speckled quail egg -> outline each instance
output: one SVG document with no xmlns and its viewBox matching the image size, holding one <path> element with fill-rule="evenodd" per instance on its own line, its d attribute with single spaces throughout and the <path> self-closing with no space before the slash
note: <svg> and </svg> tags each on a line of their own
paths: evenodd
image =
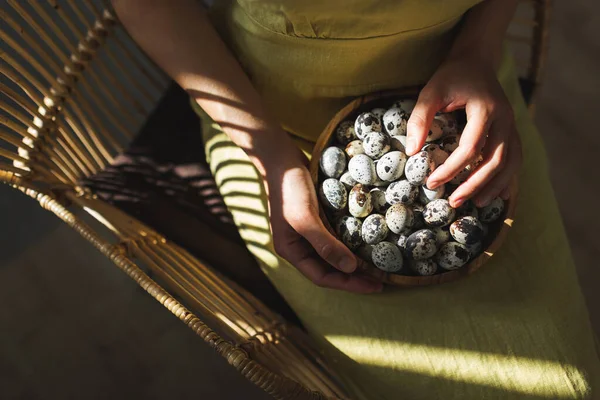
<svg viewBox="0 0 600 400">
<path fill-rule="evenodd" d="M 339 124 L 337 128 L 335 133 L 337 141 L 344 146 L 350 142 L 357 139 L 357 137 L 354 128 L 354 122 L 346 120 Z"/>
<path fill-rule="evenodd" d="M 460 185 L 466 181 L 471 174 L 472 170 L 467 166 L 449 181 L 450 184 L 455 185 Z"/>
<path fill-rule="evenodd" d="M 373 262 L 376 267 L 386 272 L 399 272 L 403 266 L 403 258 L 400 249 L 394 244 L 386 241 L 382 241 L 373 246 L 372 257 Z"/>
<path fill-rule="evenodd" d="M 455 241 L 462 244 L 471 245 L 481 241 L 483 238 L 483 228 L 480 222 L 476 218 L 469 216 L 465 216 L 453 222 L 450 226 L 450 232 Z"/>
<path fill-rule="evenodd" d="M 423 216 L 424 207 L 423 205 L 418 203 L 414 203 L 411 207 L 412 207 L 413 215 L 413 223 L 411 227 L 412 231 L 420 229 L 427 227 L 426 226 Z"/>
<path fill-rule="evenodd" d="M 457 269 L 465 265 L 469 261 L 470 253 L 468 249 L 462 244 L 455 242 L 448 242 L 441 246 L 441 247 L 432 259 L 442 268 L 446 270 L 452 270 Z"/>
<path fill-rule="evenodd" d="M 403 251 L 405 250 L 408 237 L 407 235 L 400 234 L 395 242 L 399 248 Z"/>
<path fill-rule="evenodd" d="M 351 190 L 358 182 L 353 178 L 352 177 L 349 171 L 345 171 L 338 180 L 343 183 L 347 190 Z"/>
<path fill-rule="evenodd" d="M 436 236 L 436 245 L 439 247 L 450 240 L 451 236 L 449 231 L 449 227 L 445 226 L 447 227 L 442 227 L 432 228 L 432 230 Z"/>
<path fill-rule="evenodd" d="M 443 136 L 443 130 L 442 123 L 438 120 L 434 119 L 431 124 L 428 133 L 426 137 L 426 141 L 427 143 L 435 141 L 439 139 Z"/>
<path fill-rule="evenodd" d="M 404 173 L 408 181 L 415 186 L 419 186 L 424 184 L 429 176 L 435 168 L 435 164 L 430 154 L 425 151 L 420 151 L 420 152 L 408 158 L 406 164 Z"/>
<path fill-rule="evenodd" d="M 327 177 L 332 178 L 339 178 L 346 169 L 346 157 L 344 152 L 340 148 L 332 146 L 325 149 L 322 154 L 320 160 L 320 164 L 321 170 Z"/>
<path fill-rule="evenodd" d="M 388 204 L 385 197 L 385 189 L 376 187 L 370 190 L 373 209 L 376 213 L 383 213 L 387 210 Z"/>
<path fill-rule="evenodd" d="M 363 142 L 362 141 L 357 139 L 352 141 L 347 144 L 345 148 L 345 152 L 350 160 L 352 158 L 356 155 L 359 154 L 364 154 Z"/>
<path fill-rule="evenodd" d="M 365 243 L 370 244 L 375 244 L 384 240 L 385 240 L 389 232 L 384 216 L 379 214 L 372 214 L 366 217 L 362 225 L 362 237 Z"/>
<path fill-rule="evenodd" d="M 358 182 L 362 184 L 371 185 L 377 181 L 377 176 L 375 168 L 375 164 L 371 158 L 364 154 L 358 154 L 351 158 L 348 164 L 348 169 L 352 177 Z"/>
<path fill-rule="evenodd" d="M 409 259 L 415 259 L 417 260 L 431 258 L 437 251 L 436 240 L 436 236 L 434 232 L 428 229 L 421 229 L 411 234 L 407 239 L 404 252 Z"/>
<path fill-rule="evenodd" d="M 383 180 L 388 182 L 397 180 L 403 175 L 406 161 L 407 159 L 406 155 L 400 151 L 391 151 L 379 159 L 377 164 L 376 171 L 379 178 Z"/>
<path fill-rule="evenodd" d="M 355 131 L 356 135 L 359 139 L 363 140 L 367 133 L 375 131 L 380 132 L 382 131 L 381 124 L 380 120 L 376 116 L 369 112 L 364 112 L 359 115 L 355 122 Z"/>
<path fill-rule="evenodd" d="M 370 111 L 372 115 L 374 115 L 380 120 L 378 121 L 382 121 L 383 115 L 385 114 L 386 110 L 385 108 L 375 108 Z"/>
<path fill-rule="evenodd" d="M 341 210 L 346 206 L 348 197 L 346 188 L 341 182 L 336 179 L 332 178 L 328 178 L 321 183 L 320 193 L 322 202 L 327 206 L 332 209 L 337 210 Z"/>
<path fill-rule="evenodd" d="M 366 134 L 363 140 L 363 147 L 365 154 L 372 158 L 377 159 L 381 157 L 386 153 L 390 151 L 390 137 L 386 134 L 382 132 L 371 132 Z"/>
<path fill-rule="evenodd" d="M 407 114 L 401 108 L 393 107 L 388 109 L 384 115 L 382 120 L 384 129 L 390 136 L 401 135 L 406 135 L 407 122 L 408 118 Z"/>
<path fill-rule="evenodd" d="M 406 140 L 406 136 L 398 135 L 392 135 L 394 136 L 390 136 L 390 138 L 391 150 L 400 151 L 404 153 L 405 153 Z"/>
<path fill-rule="evenodd" d="M 478 256 L 478 255 L 482 253 L 483 249 L 483 242 L 479 242 L 469 245 L 465 245 L 470 254 L 470 258 L 471 260 Z"/>
<path fill-rule="evenodd" d="M 455 148 L 458 148 L 460 140 L 461 135 L 459 134 L 452 134 L 442 138 L 440 142 L 440 145 L 442 149 L 449 153 L 451 153 L 457 149 Z"/>
<path fill-rule="evenodd" d="M 467 216 L 471 216 L 475 218 L 478 218 L 478 210 L 475 206 L 472 201 L 466 201 L 460 206 L 456 209 L 456 219 L 461 218 Z"/>
<path fill-rule="evenodd" d="M 397 107 L 409 114 L 412 113 L 413 110 L 416 105 L 416 100 L 410 99 L 404 99 L 396 101 L 392 105 L 392 107 Z"/>
<path fill-rule="evenodd" d="M 347 247 L 353 250 L 359 247 L 363 243 L 362 236 L 362 227 L 363 223 L 358 219 L 354 217 L 350 216 L 342 216 L 338 221 L 336 225 L 336 232 L 338 236 Z"/>
<path fill-rule="evenodd" d="M 416 199 L 418 195 L 418 188 L 412 185 L 406 180 L 401 180 L 399 181 L 393 182 L 387 187 L 385 196 L 387 203 L 392 204 L 392 205 L 398 203 L 409 204 L 413 203 Z"/>
<path fill-rule="evenodd" d="M 428 203 L 425 207 L 423 213 L 423 217 L 425 221 L 429 226 L 436 227 L 440 227 L 448 225 L 452 222 L 455 217 L 455 209 L 450 206 L 448 200 L 444 199 L 437 199 Z"/>
<path fill-rule="evenodd" d="M 489 230 L 489 225 L 480 221 L 481 225 L 482 225 L 483 233 L 484 238 L 488 236 Z"/>
<path fill-rule="evenodd" d="M 387 211 L 385 217 L 387 225 L 390 231 L 397 234 L 402 234 L 405 229 L 411 227 L 413 223 L 414 218 L 413 214 L 412 209 L 402 203 L 398 203 L 391 206 Z"/>
<path fill-rule="evenodd" d="M 372 260 L 372 257 L 373 245 L 371 245 L 363 243 L 361 246 L 360 245 L 356 251 L 357 255 L 364 260 Z"/>
<path fill-rule="evenodd" d="M 366 189 L 362 184 L 356 184 L 351 190 L 348 196 L 348 208 L 351 215 L 355 217 L 360 218 L 365 217 L 371 213 L 373 207 L 370 193 Z"/>
<path fill-rule="evenodd" d="M 435 116 L 434 119 L 440 121 L 443 131 L 443 135 L 449 135 L 458 133 L 459 128 L 458 123 L 455 116 L 451 113 L 440 113 Z"/>
<path fill-rule="evenodd" d="M 410 268 L 418 275 L 423 276 L 428 276 L 433 275 L 437 272 L 438 268 L 437 264 L 431 259 L 425 259 L 421 260 L 409 260 L 408 264 Z"/>
<path fill-rule="evenodd" d="M 427 151 L 431 156 L 436 166 L 437 167 L 445 162 L 449 156 L 449 154 L 441 148 L 438 144 L 432 143 L 425 145 L 422 149 L 423 151 Z"/>
<path fill-rule="evenodd" d="M 425 185 L 419 186 L 419 201 L 424 205 L 434 200 L 443 198 L 445 193 L 445 185 L 442 184 L 434 189 L 430 189 Z"/>
<path fill-rule="evenodd" d="M 499 196 L 491 201 L 488 205 L 479 209 L 479 217 L 480 221 L 486 223 L 490 223 L 495 221 L 500 218 L 504 210 L 504 201 Z"/>
</svg>

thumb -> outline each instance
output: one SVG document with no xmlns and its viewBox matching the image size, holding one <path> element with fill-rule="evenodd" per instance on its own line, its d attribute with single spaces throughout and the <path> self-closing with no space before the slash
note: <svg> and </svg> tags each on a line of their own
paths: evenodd
<svg viewBox="0 0 600 400">
<path fill-rule="evenodd" d="M 421 92 L 407 124 L 406 154 L 409 156 L 416 154 L 424 145 L 432 122 L 435 116 L 436 112 L 442 108 L 441 98 L 425 87 Z"/>
<path fill-rule="evenodd" d="M 294 218 L 294 221 L 289 221 L 293 229 L 308 241 L 320 257 L 337 269 L 347 273 L 351 273 L 355 271 L 357 267 L 357 260 L 353 253 L 342 243 L 333 236 L 326 228 L 316 212 L 307 212 L 305 215 Z"/>
</svg>

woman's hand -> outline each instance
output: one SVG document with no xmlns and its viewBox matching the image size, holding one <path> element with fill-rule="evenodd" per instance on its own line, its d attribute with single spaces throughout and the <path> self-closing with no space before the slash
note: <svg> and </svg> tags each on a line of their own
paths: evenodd
<svg viewBox="0 0 600 400">
<path fill-rule="evenodd" d="M 358 293 L 368 293 L 382 291 L 382 284 L 355 273 L 358 260 L 350 250 L 333 236 L 325 227 L 319 215 L 319 204 L 309 172 L 306 166 L 307 160 L 299 150 L 295 148 L 286 153 L 280 152 L 265 163 L 266 179 L 269 195 L 272 233 L 276 252 L 292 264 L 310 280 L 318 286 Z"/>
<path fill-rule="evenodd" d="M 514 119 L 512 109 L 496 77 L 495 70 L 492 63 L 467 56 L 449 59 L 442 64 L 421 92 L 407 125 L 407 155 L 413 155 L 424 145 L 428 130 L 437 111 L 450 112 L 460 108 L 466 108 L 467 123 L 460 140 L 459 146 L 442 165 L 437 168 L 428 179 L 427 186 L 433 188 L 446 183 L 482 154 L 483 160 L 469 178 L 454 191 L 449 199 L 451 206 L 457 207 L 473 196 L 477 207 L 485 206 L 494 198 L 500 196 L 506 200 L 509 196 L 509 186 L 522 161 L 521 146 Z"/>
</svg>

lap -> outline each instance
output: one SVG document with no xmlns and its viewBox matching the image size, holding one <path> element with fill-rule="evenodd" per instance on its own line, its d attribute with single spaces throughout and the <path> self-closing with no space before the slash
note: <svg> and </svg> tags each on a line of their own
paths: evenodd
<svg viewBox="0 0 600 400">
<path fill-rule="evenodd" d="M 387 288 L 382 294 L 364 296 L 316 287 L 274 252 L 269 227 L 267 201 L 260 177 L 243 151 L 233 144 L 216 125 L 204 122 L 203 131 L 208 159 L 217 184 L 246 244 L 266 274 L 300 318 L 344 379 L 367 399 L 421 398 L 427 399 L 534 398 L 586 398 L 597 386 L 600 372 L 592 334 L 567 241 L 546 169 L 546 161 L 542 143 L 523 105 L 518 103 L 515 108 L 518 127 L 523 141 L 525 160 L 519 179 L 520 189 L 515 223 L 504 245 L 484 268 L 466 279 L 443 285 L 412 289 Z M 514 88 L 505 88 L 509 97 L 515 97 Z"/>
</svg>

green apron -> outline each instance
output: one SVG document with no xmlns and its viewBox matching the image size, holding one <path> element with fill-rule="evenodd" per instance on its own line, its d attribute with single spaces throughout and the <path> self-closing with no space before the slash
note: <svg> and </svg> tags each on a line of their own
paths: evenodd
<svg viewBox="0 0 600 400">
<path fill-rule="evenodd" d="M 505 57 L 497 75 L 513 107 L 524 150 L 524 165 L 519 175 L 520 191 L 514 226 L 502 247 L 486 266 L 472 276 L 449 284 L 414 289 L 388 288 L 382 294 L 362 295 L 318 288 L 274 252 L 269 227 L 267 201 L 259 176 L 244 154 L 200 108 L 207 156 L 216 182 L 247 246 L 270 279 L 299 316 L 324 353 L 358 399 L 588 399 L 599 388 L 600 366 L 589 321 L 549 178 L 543 145 L 524 104 L 510 57 Z M 268 108 L 297 139 L 297 144 L 307 152 L 329 119 L 352 98 L 374 91 L 425 83 L 443 59 L 462 15 L 477 2 L 473 0 L 336 0 L 322 1 L 310 0 L 230 0 L 218 2 L 210 9 L 214 24 L 263 97 Z"/>
</svg>

